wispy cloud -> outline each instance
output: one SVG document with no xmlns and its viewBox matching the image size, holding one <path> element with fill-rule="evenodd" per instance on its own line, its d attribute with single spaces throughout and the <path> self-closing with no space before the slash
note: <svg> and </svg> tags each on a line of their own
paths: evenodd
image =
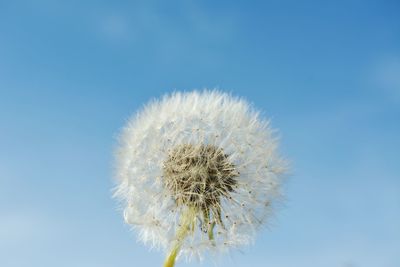
<svg viewBox="0 0 400 267">
<path fill-rule="evenodd" d="M 101 11 L 96 18 L 98 27 L 103 35 L 111 42 L 117 42 L 124 41 L 134 43 L 136 49 L 151 49 L 153 54 L 160 62 L 167 61 L 171 61 L 184 60 L 181 55 L 190 52 L 192 57 L 199 61 L 206 60 L 215 60 L 218 54 L 209 50 L 217 49 L 221 45 L 226 45 L 231 42 L 237 27 L 236 17 L 234 13 L 226 11 L 222 11 L 217 14 L 206 8 L 193 2 L 188 2 L 181 5 L 177 5 L 171 4 L 168 8 L 160 3 L 150 1 L 148 2 L 137 2 L 112 11 Z M 212 46 L 208 40 L 212 40 Z"/>
<path fill-rule="evenodd" d="M 400 100 L 400 55 L 393 55 L 384 58 L 378 61 L 375 67 L 374 72 L 375 73 L 374 77 L 374 81 L 376 85 L 381 89 L 386 91 L 392 97 L 396 98 L 396 100 Z"/>
<path fill-rule="evenodd" d="M 124 16 L 120 14 L 113 14 L 105 17 L 103 19 L 100 26 L 102 31 L 106 37 L 107 37 L 112 40 L 119 40 L 126 39 L 129 37 L 130 33 L 130 27 L 128 19 Z"/>
<path fill-rule="evenodd" d="M 47 218 L 39 213 L 25 210 L 20 210 L 16 211 L 9 211 L 8 213 L 4 213 L 0 214 L 0 247 L 2 248 L 22 244 L 30 243 L 34 240 L 42 240 L 48 238 L 54 234 L 55 227 L 53 223 Z"/>
</svg>

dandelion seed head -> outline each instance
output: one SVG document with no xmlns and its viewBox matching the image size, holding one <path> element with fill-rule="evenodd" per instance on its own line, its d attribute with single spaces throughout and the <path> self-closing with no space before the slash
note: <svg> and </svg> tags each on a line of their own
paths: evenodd
<svg viewBox="0 0 400 267">
<path fill-rule="evenodd" d="M 195 216 L 191 224 L 187 238 L 178 241 L 182 243 L 180 253 L 188 258 L 202 258 L 206 251 L 216 252 L 224 251 L 252 243 L 259 227 L 270 220 L 273 209 L 280 198 L 280 186 L 286 167 L 277 150 L 277 140 L 267 121 L 245 101 L 218 91 L 195 91 L 184 93 L 175 93 L 150 103 L 129 120 L 119 139 L 116 170 L 117 182 L 115 196 L 120 199 L 126 223 L 130 224 L 138 233 L 139 239 L 149 245 L 166 251 L 171 249 L 171 245 L 179 239 L 175 233 L 182 225 L 181 215 L 190 207 L 194 212 Z"/>
</svg>

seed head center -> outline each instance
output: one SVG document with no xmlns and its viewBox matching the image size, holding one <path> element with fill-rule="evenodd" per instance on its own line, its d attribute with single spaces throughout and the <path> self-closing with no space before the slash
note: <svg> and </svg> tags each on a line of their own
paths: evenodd
<svg viewBox="0 0 400 267">
<path fill-rule="evenodd" d="M 220 198 L 229 196 L 230 192 L 234 191 L 237 182 L 236 178 L 238 175 L 234 165 L 229 160 L 223 149 L 212 145 L 206 145 L 202 144 L 198 145 L 186 144 L 182 144 L 172 149 L 164 163 L 163 170 L 163 181 L 165 186 L 173 196 L 177 204 L 197 207 L 208 214 L 210 211 L 215 212 L 219 211 Z"/>
</svg>

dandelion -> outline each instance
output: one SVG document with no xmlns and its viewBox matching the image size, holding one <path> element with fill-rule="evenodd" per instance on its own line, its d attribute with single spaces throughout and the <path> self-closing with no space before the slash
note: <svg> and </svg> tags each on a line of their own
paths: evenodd
<svg viewBox="0 0 400 267">
<path fill-rule="evenodd" d="M 216 253 L 247 245 L 252 242 L 259 227 L 270 220 L 272 210 L 280 197 L 280 186 L 286 165 L 277 152 L 277 141 L 267 121 L 260 118 L 259 113 L 250 106 L 246 101 L 218 91 L 195 91 L 186 93 L 175 93 L 149 103 L 136 116 L 129 120 L 120 137 L 120 143 L 117 153 L 117 185 L 115 194 L 121 201 L 124 211 L 124 220 L 138 232 L 140 240 L 152 247 L 163 250 L 168 254 L 164 267 L 172 267 L 180 255 L 186 256 L 188 260 L 195 258 L 202 259 L 207 252 Z"/>
</svg>

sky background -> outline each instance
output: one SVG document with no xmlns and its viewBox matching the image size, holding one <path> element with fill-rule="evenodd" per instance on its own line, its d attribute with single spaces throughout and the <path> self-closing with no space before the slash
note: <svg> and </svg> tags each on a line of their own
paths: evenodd
<svg viewBox="0 0 400 267">
<path fill-rule="evenodd" d="M 107 267 L 162 266 L 164 255 L 143 246 L 124 223 L 116 202 L 111 198 L 113 153 L 119 131 L 129 117 L 149 100 L 175 90 L 218 88 L 246 98 L 268 117 L 281 136 L 281 152 L 291 161 L 292 173 L 285 186 L 287 201 L 268 228 L 260 233 L 255 245 L 218 259 L 219 266 L 322 267 L 400 267 L 400 2 L 395 0 L 277 1 L 60 1 L 55 0 L 15 1 L 0 0 L 0 267 Z M 176 266 L 200 266 L 180 262 Z M 209 260 L 201 266 L 211 266 Z"/>
</svg>

